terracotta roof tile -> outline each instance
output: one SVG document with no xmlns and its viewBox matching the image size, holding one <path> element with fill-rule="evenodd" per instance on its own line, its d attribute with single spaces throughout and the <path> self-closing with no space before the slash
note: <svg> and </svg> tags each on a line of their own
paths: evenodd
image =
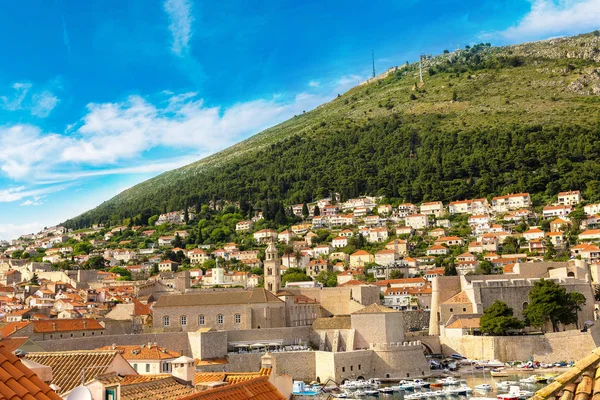
<svg viewBox="0 0 600 400">
<path fill-rule="evenodd" d="M 269 380 L 267 376 L 262 376 L 230 385 L 207 390 L 202 392 L 196 393 L 182 399 L 183 400 L 219 400 L 224 399 L 247 400 L 284 400 L 286 399 Z"/>
<path fill-rule="evenodd" d="M 191 386 L 182 385 L 172 377 L 167 377 L 162 379 L 157 379 L 145 382 L 137 383 L 126 385 L 121 384 L 121 400 L 174 400 L 183 398 L 195 392 Z"/>
<path fill-rule="evenodd" d="M 88 351 L 83 350 L 79 351 L 43 352 L 34 352 L 28 353 L 25 357 L 30 360 L 52 368 L 53 376 L 52 383 L 57 385 L 61 389 L 61 393 L 69 392 L 77 386 L 81 384 L 81 369 L 87 367 L 91 367 L 106 366 L 113 362 L 114 358 L 118 355 L 118 351 Z M 107 368 L 88 368 L 86 371 L 86 377 L 88 382 L 94 379 L 95 377 L 103 374 Z"/>
<path fill-rule="evenodd" d="M 0 343 L 0 395 L 3 399 L 18 400 L 16 399 L 47 400 L 60 400 L 61 398 L 45 383 L 40 380 L 35 373 L 28 368 L 14 355 L 9 350 L 6 346 Z"/>
<path fill-rule="evenodd" d="M 117 351 L 127 360 L 157 360 L 174 359 L 180 356 L 178 352 L 159 347 L 160 346 L 152 345 L 149 347 L 146 345 L 134 345 L 124 346 L 118 345 L 120 346 L 106 346 L 96 349 L 102 351 Z"/>
</svg>

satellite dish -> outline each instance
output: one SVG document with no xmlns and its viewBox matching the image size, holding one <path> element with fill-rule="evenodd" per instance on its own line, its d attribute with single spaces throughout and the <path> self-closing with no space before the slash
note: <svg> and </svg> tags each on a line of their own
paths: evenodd
<svg viewBox="0 0 600 400">
<path fill-rule="evenodd" d="M 85 386 L 78 386 L 67 396 L 67 400 L 93 400 L 92 394 L 91 393 L 89 389 Z"/>
</svg>

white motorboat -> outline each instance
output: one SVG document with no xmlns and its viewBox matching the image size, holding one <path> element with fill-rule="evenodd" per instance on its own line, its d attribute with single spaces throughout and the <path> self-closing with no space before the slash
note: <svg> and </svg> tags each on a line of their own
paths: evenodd
<svg viewBox="0 0 600 400">
<path fill-rule="evenodd" d="M 490 384 L 484 383 L 485 384 L 481 384 L 474 387 L 474 390 L 481 392 L 487 392 L 492 390 L 492 388 Z"/>
<path fill-rule="evenodd" d="M 382 393 L 386 394 L 390 394 L 394 392 L 394 388 L 391 386 L 387 386 L 389 387 L 383 387 L 378 389 L 379 392 Z"/>
<path fill-rule="evenodd" d="M 536 379 L 535 375 L 533 375 L 527 378 L 521 379 L 519 381 L 520 383 L 529 384 L 534 384 L 536 383 Z"/>
<path fill-rule="evenodd" d="M 368 396 L 377 396 L 379 395 L 379 391 L 378 390 L 370 389 L 369 390 L 365 390 L 364 393 Z"/>
</svg>

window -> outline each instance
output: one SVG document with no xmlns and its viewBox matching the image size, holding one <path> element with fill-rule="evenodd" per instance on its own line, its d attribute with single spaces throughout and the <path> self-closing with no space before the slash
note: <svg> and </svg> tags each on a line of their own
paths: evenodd
<svg viewBox="0 0 600 400">
<path fill-rule="evenodd" d="M 466 312 L 466 308 L 463 308 L 463 312 Z"/>
<path fill-rule="evenodd" d="M 136 372 L 137 372 L 137 364 L 133 364 L 133 367 Z"/>
<path fill-rule="evenodd" d="M 351 364 L 350 369 L 352 371 L 353 371 L 353 367 Z"/>
<path fill-rule="evenodd" d="M 164 372 L 168 372 L 169 370 L 169 364 L 166 362 L 162 364 L 162 371 Z"/>
<path fill-rule="evenodd" d="M 240 324 L 241 322 L 241 314 L 235 314 L 235 322 L 236 324 Z"/>
<path fill-rule="evenodd" d="M 453 312 L 453 308 L 450 308 L 450 312 Z"/>
<path fill-rule="evenodd" d="M 146 373 L 149 373 L 150 371 L 150 364 L 147 363 L 146 366 L 145 371 L 146 369 Z"/>
<path fill-rule="evenodd" d="M 166 327 L 170 326 L 170 320 L 169 316 L 164 316 L 163 319 L 163 325 Z"/>
<path fill-rule="evenodd" d="M 94 336 L 95 334 L 94 330 L 92 333 L 91 331 L 91 335 Z"/>
<path fill-rule="evenodd" d="M 223 324 L 224 318 L 222 314 L 218 314 L 217 317 L 217 324 Z"/>
<path fill-rule="evenodd" d="M 198 318 L 198 325 L 205 325 L 205 316 L 203 315 L 199 315 Z"/>
<path fill-rule="evenodd" d="M 358 370 L 361 370 L 361 364 L 358 365 Z"/>
<path fill-rule="evenodd" d="M 342 372 L 345 372 L 345 367 L 342 367 Z"/>
<path fill-rule="evenodd" d="M 186 326 L 187 324 L 187 316 L 184 315 L 180 317 L 180 322 L 181 326 Z"/>
</svg>

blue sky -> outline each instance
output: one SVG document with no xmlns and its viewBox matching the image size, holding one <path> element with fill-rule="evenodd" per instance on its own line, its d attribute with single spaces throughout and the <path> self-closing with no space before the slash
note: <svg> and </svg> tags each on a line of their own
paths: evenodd
<svg viewBox="0 0 600 400">
<path fill-rule="evenodd" d="M 371 49 L 375 50 L 377 72 L 416 59 L 419 53 L 433 53 L 483 41 L 500 45 L 591 31 L 600 26 L 600 0 L 507 0 L 419 1 L 415 0 L 354 2 L 344 1 L 301 1 L 97 0 L 25 0 L 5 4 L 0 15 L 0 48 L 4 55 L 0 68 L 0 239 L 9 239 L 62 221 L 95 206 L 123 190 L 150 177 L 204 157 L 305 110 L 309 110 L 352 87 L 371 74 Z"/>
</svg>

